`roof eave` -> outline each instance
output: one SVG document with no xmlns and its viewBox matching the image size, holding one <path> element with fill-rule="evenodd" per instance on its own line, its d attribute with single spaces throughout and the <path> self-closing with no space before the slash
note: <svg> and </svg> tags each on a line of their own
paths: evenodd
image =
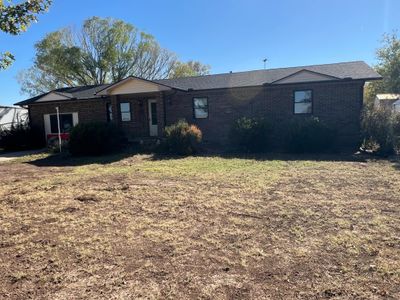
<svg viewBox="0 0 400 300">
<path fill-rule="evenodd" d="M 358 80 L 370 81 L 383 80 L 383 77 L 381 76 L 377 76 L 379 77 L 376 77 L 362 78 Z"/>
<path fill-rule="evenodd" d="M 94 94 L 97 95 L 106 95 L 102 92 L 110 90 L 127 81 L 131 79 L 135 79 L 144 81 L 157 85 L 165 87 L 176 90 L 183 91 L 188 91 L 183 89 L 171 86 L 161 83 L 151 80 L 150 80 L 135 76 L 130 76 L 128 77 L 123 79 L 102 89 L 101 89 Z"/>
<path fill-rule="evenodd" d="M 15 106 L 20 106 L 20 107 L 28 105 L 34 103 L 34 101 L 24 100 L 25 101 L 21 101 L 13 104 Z"/>
<path fill-rule="evenodd" d="M 23 101 L 13 104 L 18 106 L 31 105 L 36 105 L 54 103 L 60 103 L 74 101 L 80 101 L 93 100 L 97 100 L 108 97 L 105 95 L 106 96 L 99 95 L 98 97 L 92 98 L 76 98 L 76 97 L 64 100 L 54 100 L 35 102 L 27 102 Z"/>
<path fill-rule="evenodd" d="M 310 81 L 304 81 L 285 83 L 277 83 L 276 81 L 269 83 L 268 82 L 263 84 L 265 86 L 276 86 L 287 85 L 300 84 L 304 84 L 311 83 L 309 84 L 316 83 L 336 83 L 350 81 L 373 81 L 380 80 L 384 79 L 381 77 L 377 77 L 359 78 L 354 78 L 348 77 L 344 78 L 343 78 L 335 80 L 330 80 Z"/>
</svg>

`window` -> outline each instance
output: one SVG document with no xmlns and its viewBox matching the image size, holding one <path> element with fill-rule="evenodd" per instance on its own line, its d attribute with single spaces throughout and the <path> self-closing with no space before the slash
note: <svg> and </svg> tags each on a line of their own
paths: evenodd
<svg viewBox="0 0 400 300">
<path fill-rule="evenodd" d="M 151 125 L 156 125 L 158 124 L 157 115 L 157 104 L 156 102 L 152 102 L 150 103 L 151 115 Z"/>
<path fill-rule="evenodd" d="M 62 133 L 66 133 L 70 131 L 72 129 L 73 125 L 73 115 L 71 114 L 60 114 L 60 132 Z M 57 116 L 56 114 L 52 114 L 51 116 L 50 114 L 50 121 L 51 133 L 56 134 L 54 133 L 58 133 L 58 123 Z"/>
<path fill-rule="evenodd" d="M 295 91 L 294 94 L 294 113 L 297 114 L 311 114 L 312 112 L 312 90 L 305 90 L 301 91 Z"/>
<path fill-rule="evenodd" d="M 131 121 L 131 116 L 130 103 L 126 102 L 128 103 L 120 103 L 121 117 L 121 121 L 125 122 L 130 121 Z"/>
<path fill-rule="evenodd" d="M 201 119 L 208 118 L 208 98 L 193 98 L 194 117 L 194 118 L 198 119 Z"/>
<path fill-rule="evenodd" d="M 113 120 L 112 108 L 112 104 L 111 103 L 107 103 L 106 105 L 107 115 L 107 121 L 109 122 Z"/>
</svg>

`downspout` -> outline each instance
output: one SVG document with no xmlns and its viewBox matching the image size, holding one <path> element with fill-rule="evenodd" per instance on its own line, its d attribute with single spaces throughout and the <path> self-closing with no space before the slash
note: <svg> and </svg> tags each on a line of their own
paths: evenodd
<svg viewBox="0 0 400 300">
<path fill-rule="evenodd" d="M 31 122 L 31 109 L 29 105 L 26 106 L 26 107 L 28 111 L 28 117 L 27 124 L 30 126 L 28 127 L 32 127 Z M 20 106 L 23 108 L 24 108 L 24 106 Z"/>
<path fill-rule="evenodd" d="M 365 81 L 364 81 L 361 86 L 360 97 L 360 106 L 361 110 L 363 109 L 364 105 L 364 95 Z"/>
<path fill-rule="evenodd" d="M 166 97 L 164 93 L 162 93 L 163 95 L 162 94 L 163 104 L 163 116 L 164 120 L 163 125 L 163 132 L 166 126 L 167 117 L 166 112 Z"/>
<path fill-rule="evenodd" d="M 24 109 L 27 109 L 28 113 L 28 116 L 26 120 L 26 125 L 27 125 L 31 128 L 32 128 L 31 123 L 31 110 L 29 105 L 17 105 L 20 107 Z"/>
<path fill-rule="evenodd" d="M 163 128 L 164 130 L 167 125 L 167 105 L 166 101 L 167 95 L 166 97 L 166 92 L 163 92 L 163 94 L 164 94 L 162 98 L 163 98 L 163 104 L 164 108 L 163 112 L 164 120 L 164 124 Z M 172 96 L 176 95 L 177 91 L 178 90 L 174 90 L 174 92 L 172 94 L 168 95 L 168 97 L 170 100 Z"/>
</svg>

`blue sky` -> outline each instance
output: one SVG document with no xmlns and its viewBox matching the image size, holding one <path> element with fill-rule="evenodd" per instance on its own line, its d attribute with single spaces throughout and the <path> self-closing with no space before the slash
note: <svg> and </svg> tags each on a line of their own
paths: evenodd
<svg viewBox="0 0 400 300">
<path fill-rule="evenodd" d="M 34 56 L 34 44 L 49 32 L 71 25 L 78 27 L 86 19 L 92 16 L 111 17 L 122 19 L 133 24 L 137 27 L 154 35 L 163 47 L 175 52 L 183 60 L 195 59 L 212 66 L 212 73 L 258 69 L 263 68 L 262 58 L 268 58 L 268 68 L 358 60 L 363 60 L 370 64 L 375 64 L 375 50 L 379 46 L 383 33 L 400 29 L 400 1 L 396 0 L 281 0 L 277 1 L 265 0 L 149 0 L 143 1 L 121 0 L 106 1 L 92 0 L 55 0 L 48 14 L 40 16 L 39 23 L 32 25 L 26 33 L 16 37 L 0 34 L 0 52 L 7 50 L 12 51 L 17 60 L 10 69 L 0 72 L 0 105 L 8 105 L 27 97 L 20 94 L 20 88 L 16 78 L 19 71 L 31 66 Z"/>
</svg>

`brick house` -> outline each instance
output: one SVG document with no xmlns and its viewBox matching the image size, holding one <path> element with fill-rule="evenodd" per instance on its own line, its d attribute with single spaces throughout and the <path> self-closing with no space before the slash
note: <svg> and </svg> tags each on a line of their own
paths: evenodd
<svg viewBox="0 0 400 300">
<path fill-rule="evenodd" d="M 314 116 L 338 130 L 340 144 L 344 146 L 354 146 L 359 140 L 360 115 L 363 103 L 363 89 L 366 81 L 378 80 L 382 77 L 363 61 L 350 62 L 263 70 L 150 81 L 135 77 L 130 77 L 116 83 L 107 85 L 75 87 L 58 89 L 15 104 L 28 108 L 31 125 L 42 129 L 47 138 L 58 133 L 57 125 L 56 106 L 60 111 L 61 131 L 65 133 L 73 126 L 81 122 L 99 121 L 112 122 L 123 128 L 130 138 L 162 137 L 164 127 L 184 118 L 190 123 L 195 124 L 202 130 L 205 143 L 225 145 L 233 121 L 242 116 L 257 117 L 265 117 L 278 127 L 283 126 L 293 119 Z M 279 132 L 275 139 L 279 140 Z"/>
</svg>

